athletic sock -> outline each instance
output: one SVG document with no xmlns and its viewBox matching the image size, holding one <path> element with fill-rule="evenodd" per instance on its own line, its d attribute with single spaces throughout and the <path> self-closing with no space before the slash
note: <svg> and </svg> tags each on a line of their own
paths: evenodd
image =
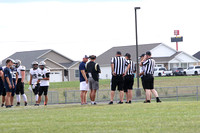
<svg viewBox="0 0 200 133">
<path fill-rule="evenodd" d="M 27 97 L 24 93 L 22 96 L 23 96 L 24 102 L 27 102 Z"/>
<path fill-rule="evenodd" d="M 38 101 L 38 97 L 39 97 L 37 93 L 35 96 L 35 101 Z"/>
<path fill-rule="evenodd" d="M 21 97 L 20 99 L 20 95 L 16 95 L 16 99 L 18 103 L 19 102 L 20 104 Z"/>
</svg>

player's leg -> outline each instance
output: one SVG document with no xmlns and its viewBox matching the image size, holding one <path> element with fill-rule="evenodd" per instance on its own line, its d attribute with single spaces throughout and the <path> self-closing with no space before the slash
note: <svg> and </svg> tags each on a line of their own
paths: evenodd
<svg viewBox="0 0 200 133">
<path fill-rule="evenodd" d="M 41 101 L 42 96 L 44 89 L 43 91 L 43 86 L 40 86 L 39 89 L 39 95 L 37 104 L 34 106 L 39 106 L 39 105 Z"/>
<path fill-rule="evenodd" d="M 128 93 L 127 82 L 127 78 L 125 77 L 123 88 L 124 92 L 126 95 L 126 103 L 130 102 L 129 101 Z"/>
<path fill-rule="evenodd" d="M 118 86 L 118 90 L 120 91 L 120 95 L 118 96 L 120 96 L 120 100 L 119 104 L 123 104 L 124 93 L 123 86 L 124 85 L 124 81 L 123 77 L 119 77 Z"/>
<path fill-rule="evenodd" d="M 15 106 L 20 106 L 20 99 L 21 101 L 20 92 L 20 86 L 19 82 L 17 82 L 16 89 L 16 97 L 17 105 Z"/>
<path fill-rule="evenodd" d="M 5 105 L 6 97 L 6 90 L 4 86 L 2 89 L 2 103 L 1 107 L 3 107 Z"/>
<path fill-rule="evenodd" d="M 24 92 L 24 83 L 21 82 L 20 87 L 20 91 L 24 101 L 25 106 L 27 106 L 27 97 L 25 93 Z"/>
<path fill-rule="evenodd" d="M 11 92 L 6 92 L 6 108 L 12 107 L 11 106 L 10 100 L 11 96 Z"/>
<path fill-rule="evenodd" d="M 150 89 L 146 89 L 146 95 L 147 101 L 145 102 L 150 103 L 150 99 L 151 91 Z"/>
<path fill-rule="evenodd" d="M 133 95 L 132 93 L 132 89 L 128 89 L 128 95 L 129 103 L 131 103 Z"/>
<path fill-rule="evenodd" d="M 35 99 L 37 105 L 38 98 L 39 96 L 38 95 L 39 85 L 37 85 L 36 84 L 35 89 L 32 89 L 35 96 Z"/>
<path fill-rule="evenodd" d="M 84 91 L 81 91 L 80 96 L 81 100 L 81 104 L 82 106 L 84 99 L 83 101 L 83 97 Z"/>
<path fill-rule="evenodd" d="M 116 84 L 117 79 L 116 81 L 116 76 L 112 76 L 111 85 L 110 99 L 110 103 L 108 104 L 113 104 L 114 97 L 116 89 L 117 83 Z"/>
<path fill-rule="evenodd" d="M 48 86 L 45 86 L 44 89 L 45 102 L 44 105 L 46 106 L 48 102 Z"/>
</svg>

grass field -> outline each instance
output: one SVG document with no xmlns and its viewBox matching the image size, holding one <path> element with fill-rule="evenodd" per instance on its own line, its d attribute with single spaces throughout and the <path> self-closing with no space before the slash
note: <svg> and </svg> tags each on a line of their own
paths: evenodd
<svg viewBox="0 0 200 133">
<path fill-rule="evenodd" d="M 41 106 L 39 107 L 35 107 L 31 106 L 8 109 L 0 109 L 0 116 L 1 120 L 0 127 L 0 132 L 3 133 L 58 133 L 56 132 L 62 133 L 200 133 L 200 102 L 164 102 L 160 104 L 154 103 L 148 104 L 138 103 L 134 103 L 130 105 L 107 105 L 103 104 L 95 106 L 87 105 L 88 106 L 74 105 L 52 105 L 45 107 Z"/>
</svg>

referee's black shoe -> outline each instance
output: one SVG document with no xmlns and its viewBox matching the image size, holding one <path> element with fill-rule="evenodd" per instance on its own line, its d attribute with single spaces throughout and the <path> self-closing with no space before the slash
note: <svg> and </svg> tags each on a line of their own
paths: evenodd
<svg viewBox="0 0 200 133">
<path fill-rule="evenodd" d="M 146 101 L 143 102 L 145 103 L 151 103 L 151 101 L 150 100 L 146 100 Z"/>
<path fill-rule="evenodd" d="M 113 101 L 111 101 L 107 104 L 112 105 L 113 103 Z"/>
<path fill-rule="evenodd" d="M 123 102 L 119 101 L 118 104 L 123 104 Z"/>
<path fill-rule="evenodd" d="M 159 98 L 158 96 L 156 99 L 157 104 L 158 103 L 161 103 L 162 102 Z"/>
</svg>

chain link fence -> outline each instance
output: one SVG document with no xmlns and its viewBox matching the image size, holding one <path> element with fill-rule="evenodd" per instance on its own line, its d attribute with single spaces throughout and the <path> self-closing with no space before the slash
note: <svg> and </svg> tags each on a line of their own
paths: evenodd
<svg viewBox="0 0 200 133">
<path fill-rule="evenodd" d="M 200 97 L 199 98 L 200 94 L 199 92 L 200 90 L 200 86 L 178 86 L 174 87 L 160 87 L 154 88 L 158 91 L 159 97 L 160 97 L 162 101 L 198 101 Z M 67 104 L 80 103 L 81 99 L 80 98 L 80 91 L 78 90 L 65 90 L 64 92 L 54 91 L 49 91 L 48 94 L 48 104 Z M 110 89 L 101 89 L 97 91 L 96 96 L 96 102 L 105 102 L 105 103 L 110 101 Z M 145 100 L 145 93 L 143 89 L 139 88 L 140 89 L 133 89 L 133 97 L 132 101 L 135 102 L 141 102 Z M 33 93 L 29 91 L 26 91 L 26 93 L 28 100 L 28 104 L 30 105 L 34 105 L 35 103 L 35 97 Z M 114 99 L 116 102 L 119 101 L 119 93 L 117 90 L 115 93 L 115 97 Z M 87 95 L 87 99 L 88 103 L 90 101 L 89 94 L 91 92 L 88 92 Z M 156 99 L 155 98 L 152 93 L 152 101 Z M 42 100 L 41 103 L 45 102 L 44 101 L 44 96 L 42 96 Z M 126 93 L 124 96 L 124 101 L 126 98 Z M 20 101 L 22 101 L 21 104 L 23 101 L 23 99 Z"/>
</svg>

